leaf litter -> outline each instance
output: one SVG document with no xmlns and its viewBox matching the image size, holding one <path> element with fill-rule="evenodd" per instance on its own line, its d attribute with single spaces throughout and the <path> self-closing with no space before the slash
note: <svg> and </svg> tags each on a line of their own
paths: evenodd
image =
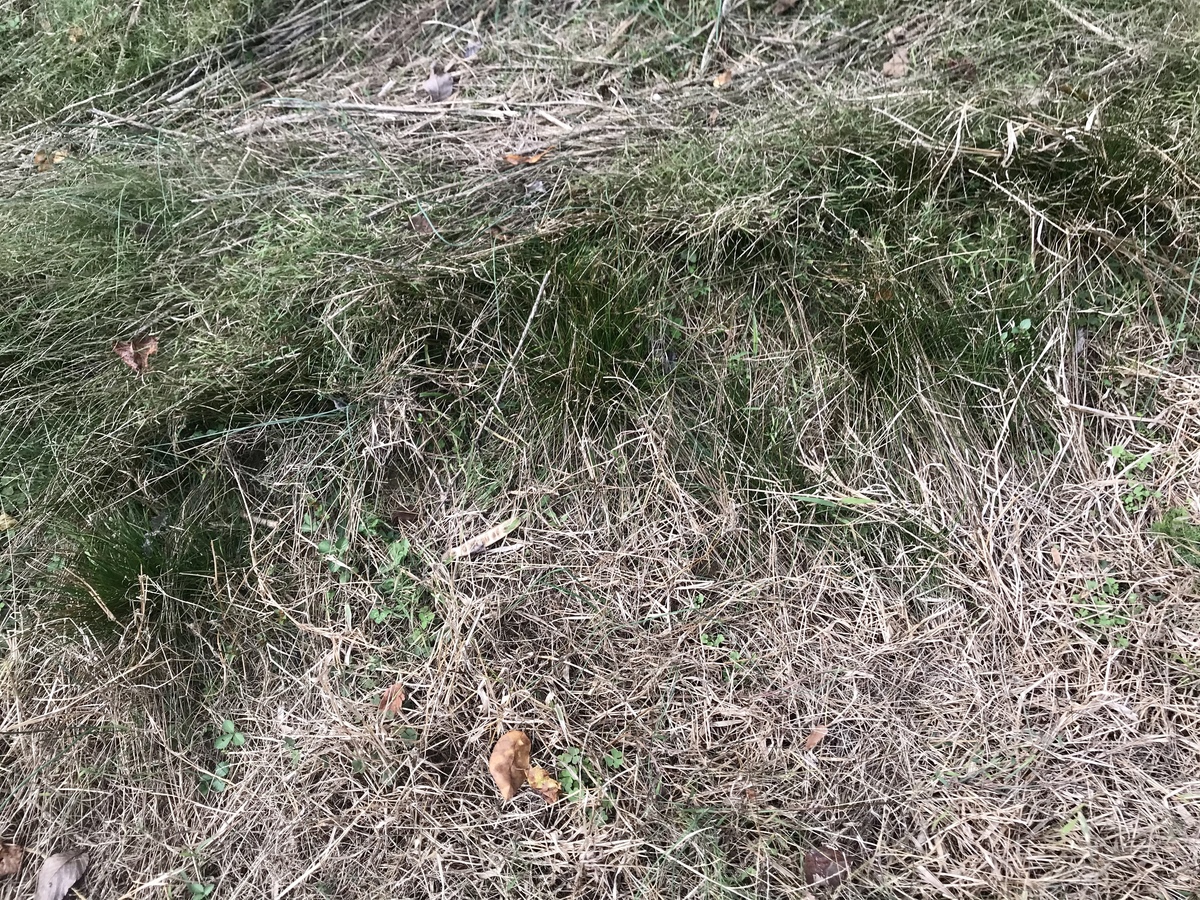
<svg viewBox="0 0 1200 900">
<path fill-rule="evenodd" d="M 822 742 L 828 733 L 828 727 L 824 725 L 817 725 L 812 729 L 803 742 L 802 747 L 805 750 L 813 750 Z"/>
<path fill-rule="evenodd" d="M 149 357 L 158 351 L 158 338 L 153 335 L 142 335 L 131 341 L 115 342 L 112 350 L 131 368 L 140 376 L 149 370 Z"/>
<path fill-rule="evenodd" d="M 510 153 L 504 154 L 504 160 L 512 165 L 519 165 L 523 164 L 530 165 L 537 163 L 551 151 L 555 148 L 552 146 L 530 154 Z"/>
<path fill-rule="evenodd" d="M 517 528 L 522 520 L 519 514 L 514 516 L 494 527 L 485 531 L 448 551 L 443 558 L 443 563 L 471 555 L 487 548 L 501 540 Z"/>
<path fill-rule="evenodd" d="M 25 851 L 23 846 L 15 844 L 0 844 L 0 877 L 16 875 L 19 871 Z"/>
<path fill-rule="evenodd" d="M 62 900 L 73 885 L 83 877 L 89 867 L 90 857 L 86 850 L 74 849 L 52 855 L 44 861 L 40 870 L 34 900 Z"/>
<path fill-rule="evenodd" d="M 440 102 L 449 98 L 454 91 L 454 78 L 452 74 L 447 72 L 438 73 L 435 69 L 427 80 L 422 83 L 421 88 L 427 92 L 431 100 L 435 102 Z"/>
<path fill-rule="evenodd" d="M 489 759 L 489 770 L 504 800 L 511 800 L 526 783 L 549 803 L 554 803 L 558 799 L 560 786 L 544 768 L 531 766 L 530 756 L 531 744 L 528 734 L 519 730 L 512 730 L 503 735 L 497 742 Z"/>
<path fill-rule="evenodd" d="M 384 690 L 380 699 L 378 706 L 380 710 L 395 715 L 400 713 L 406 697 L 403 684 L 398 682 Z"/>
</svg>

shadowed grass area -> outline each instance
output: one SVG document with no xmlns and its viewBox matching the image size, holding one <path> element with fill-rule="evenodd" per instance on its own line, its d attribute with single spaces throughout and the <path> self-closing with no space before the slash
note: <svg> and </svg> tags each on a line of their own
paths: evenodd
<svg viewBox="0 0 1200 900">
<path fill-rule="evenodd" d="M 805 854 L 843 855 L 854 864 L 842 896 L 893 896 L 1187 896 L 1200 851 L 1192 832 L 1195 590 L 1198 368 L 1195 38 L 1176 7 L 1018 2 L 933 9 L 882 4 L 425 4 L 117 5 L 54 2 L 15 12 L 0 107 L 14 123 L 0 190 L 0 623 L 10 653 L 0 671 L 2 838 L 49 851 L 67 827 L 96 852 L 90 887 L 125 895 L 157 882 L 179 895 L 463 896 L 795 897 L 812 890 Z M 485 764 L 497 735 L 521 727 L 566 795 L 550 808 L 530 792 L 499 806 Z M 516 515 L 521 525 L 487 552 L 445 563 L 446 550 Z M 151 333 L 159 342 L 146 373 L 125 366 L 112 345 Z M 435 64 L 456 77 L 452 98 L 434 103 L 420 87 Z M 886 79 L 879 69 L 902 47 L 909 72 Z M 398 684 L 404 701 L 381 711 L 382 692 Z"/>
</svg>

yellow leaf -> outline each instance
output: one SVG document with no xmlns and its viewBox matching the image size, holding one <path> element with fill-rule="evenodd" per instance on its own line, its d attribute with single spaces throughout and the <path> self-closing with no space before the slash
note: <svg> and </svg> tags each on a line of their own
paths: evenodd
<svg viewBox="0 0 1200 900">
<path fill-rule="evenodd" d="M 0 511 L 0 533 L 4 532 L 16 527 L 19 523 L 17 519 L 6 513 Z"/>
<path fill-rule="evenodd" d="M 506 153 L 504 156 L 505 161 L 513 165 L 526 164 L 531 165 L 539 161 L 555 147 L 551 146 L 531 154 Z"/>
<path fill-rule="evenodd" d="M 548 804 L 553 804 L 559 798 L 560 784 L 552 778 L 545 769 L 538 767 L 532 767 L 526 772 L 529 786 L 540 794 Z"/>
</svg>

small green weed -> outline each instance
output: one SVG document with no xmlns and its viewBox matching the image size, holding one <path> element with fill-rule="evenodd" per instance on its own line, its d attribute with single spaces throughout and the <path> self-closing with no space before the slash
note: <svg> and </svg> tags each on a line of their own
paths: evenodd
<svg viewBox="0 0 1200 900">
<path fill-rule="evenodd" d="M 215 891 L 215 887 L 212 883 L 190 882 L 186 885 L 188 893 L 191 900 L 203 900 L 211 895 Z"/>
<path fill-rule="evenodd" d="M 229 750 L 239 748 L 245 744 L 246 738 L 231 719 L 224 719 L 221 724 L 216 737 L 213 742 L 213 747 L 221 757 L 211 773 L 203 773 L 199 779 L 199 793 L 204 797 L 225 792 L 231 767 L 227 757 Z"/>
<path fill-rule="evenodd" d="M 229 748 L 238 748 L 245 744 L 245 735 L 238 729 L 233 721 L 229 719 L 225 719 L 222 723 L 219 735 L 214 742 L 215 749 L 219 751 L 225 751 Z"/>
<path fill-rule="evenodd" d="M 1008 353 L 1013 353 L 1031 341 L 1032 319 L 1024 318 L 1017 322 L 1010 322 L 1008 326 L 1001 331 L 1001 347 Z"/>
<path fill-rule="evenodd" d="M 1101 580 L 1088 579 L 1083 591 L 1072 595 L 1072 602 L 1076 619 L 1093 635 L 1106 638 L 1111 645 L 1124 648 L 1129 646 L 1130 639 L 1123 631 L 1134 617 L 1142 611 L 1137 593 L 1131 590 L 1123 590 L 1119 582 L 1111 576 L 1106 576 Z"/>
<path fill-rule="evenodd" d="M 603 758 L 604 762 L 610 769 L 617 770 L 623 767 L 624 763 L 624 756 L 623 751 L 618 748 L 611 748 Z"/>
<path fill-rule="evenodd" d="M 1152 461 L 1152 455 L 1148 452 L 1138 456 L 1134 454 L 1121 445 L 1113 445 L 1109 451 L 1116 463 L 1122 467 L 1122 473 L 1125 479 L 1125 488 L 1121 495 L 1122 503 L 1128 512 L 1136 512 L 1146 507 L 1152 500 L 1160 498 L 1161 493 L 1147 486 L 1138 476 L 1147 472 Z"/>
</svg>

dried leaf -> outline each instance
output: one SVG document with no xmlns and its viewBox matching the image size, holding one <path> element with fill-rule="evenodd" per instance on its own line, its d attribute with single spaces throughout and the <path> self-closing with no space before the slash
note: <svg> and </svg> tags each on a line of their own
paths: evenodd
<svg viewBox="0 0 1200 900">
<path fill-rule="evenodd" d="M 907 47 L 901 47 L 894 51 L 890 59 L 884 63 L 881 70 L 883 75 L 890 78 L 901 78 L 908 74 L 908 70 Z"/>
<path fill-rule="evenodd" d="M 534 164 L 541 160 L 553 147 L 548 147 L 532 154 L 528 154 L 508 153 L 503 156 L 504 160 L 510 164 L 514 165 L 525 164 Z"/>
<path fill-rule="evenodd" d="M 961 80 L 974 82 L 977 78 L 977 66 L 972 60 L 966 57 L 956 57 L 949 59 L 946 63 L 946 68 L 949 74 L 953 77 Z"/>
<path fill-rule="evenodd" d="M 715 126 L 720 117 L 720 112 L 716 107 L 710 109 L 707 115 L 707 122 L 709 126 Z"/>
<path fill-rule="evenodd" d="M 68 29 L 67 35 L 69 43 L 75 44 L 82 40 L 85 34 L 83 28 L 77 26 L 73 26 Z"/>
<path fill-rule="evenodd" d="M 812 750 L 817 747 L 826 736 L 828 732 L 828 727 L 824 725 L 816 725 L 805 739 L 802 746 L 803 750 Z"/>
<path fill-rule="evenodd" d="M 804 855 L 803 870 L 806 883 L 810 885 L 822 885 L 835 888 L 844 881 L 851 868 L 850 858 L 844 852 L 828 846 L 822 846 L 809 851 Z"/>
<path fill-rule="evenodd" d="M 435 233 L 435 230 L 426 216 L 421 214 L 410 217 L 410 223 L 413 228 L 418 234 L 431 235 Z"/>
<path fill-rule="evenodd" d="M 722 88 L 728 86 L 733 79 L 733 75 L 732 71 L 727 69 L 719 73 L 714 79 L 712 83 L 715 88 Z"/>
<path fill-rule="evenodd" d="M 499 739 L 489 759 L 489 770 L 504 800 L 511 800 L 525 783 L 530 763 L 531 741 L 523 731 L 515 730 L 508 732 Z"/>
<path fill-rule="evenodd" d="M 464 59 L 472 59 L 478 54 L 482 47 L 482 43 L 477 41 L 469 41 L 466 46 L 463 53 Z"/>
<path fill-rule="evenodd" d="M 772 13 L 777 16 L 789 11 L 800 1 L 798 0 L 777 0 L 772 9 Z"/>
<path fill-rule="evenodd" d="M 398 682 L 383 691 L 381 698 L 378 705 L 379 709 L 394 715 L 400 713 L 402 706 L 406 697 L 403 684 Z"/>
<path fill-rule="evenodd" d="M 19 523 L 17 519 L 6 513 L 0 511 L 0 533 L 4 532 L 16 527 Z"/>
<path fill-rule="evenodd" d="M 150 335 L 148 336 L 140 336 L 131 341 L 114 343 L 113 349 L 127 365 L 140 375 L 149 370 L 149 356 L 157 352 L 158 348 L 158 341 L 156 336 Z"/>
<path fill-rule="evenodd" d="M 454 88 L 454 82 L 453 75 L 449 73 L 440 73 L 434 72 L 421 86 L 429 95 L 431 99 L 436 102 L 444 101 L 450 97 Z"/>
<path fill-rule="evenodd" d="M 46 151 L 40 150 L 35 153 L 33 159 L 37 172 L 45 172 L 49 170 L 54 166 L 69 158 L 69 152 L 64 148 L 60 148 L 52 151 Z"/>
<path fill-rule="evenodd" d="M 538 767 L 532 767 L 526 772 L 529 786 L 540 794 L 548 804 L 553 804 L 559 798 L 560 786 L 558 782 L 552 778 L 545 769 Z"/>
<path fill-rule="evenodd" d="M 443 558 L 443 562 L 447 562 L 476 553 L 503 539 L 519 526 L 521 518 L 518 514 L 490 529 L 451 549 Z"/>
<path fill-rule="evenodd" d="M 25 850 L 22 846 L 14 844 L 0 844 L 0 876 L 10 876 L 18 874 Z"/>
<path fill-rule="evenodd" d="M 52 855 L 45 860 L 40 870 L 34 900 L 62 900 L 70 889 L 85 874 L 90 861 L 88 853 L 81 848 Z"/>
</svg>

